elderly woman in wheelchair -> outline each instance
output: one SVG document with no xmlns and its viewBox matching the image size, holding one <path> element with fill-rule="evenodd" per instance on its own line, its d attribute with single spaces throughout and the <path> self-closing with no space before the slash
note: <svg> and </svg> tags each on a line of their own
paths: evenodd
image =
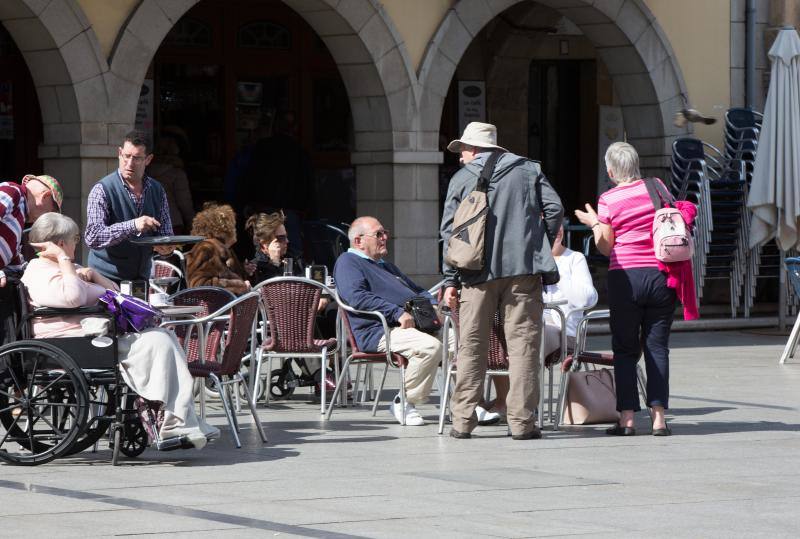
<svg viewBox="0 0 800 539">
<path fill-rule="evenodd" d="M 120 373 L 125 383 L 137 394 L 147 401 L 160 403 L 158 435 L 163 440 L 181 437 L 185 446 L 204 447 L 209 439 L 218 437 L 219 430 L 198 418 L 194 408 L 193 379 L 187 368 L 185 356 L 175 337 L 169 330 L 153 328 L 139 333 L 127 333 L 118 336 L 116 342 Z M 82 268 L 72 262 L 76 246 L 80 238 L 78 227 L 72 219 L 57 213 L 48 213 L 37 219 L 30 232 L 31 245 L 38 250 L 38 258 L 28 264 L 21 281 L 27 288 L 30 304 L 35 307 L 72 308 L 96 305 L 100 296 L 108 289 L 117 289 L 115 284 L 90 268 Z M 33 319 L 33 337 L 38 338 L 84 336 L 89 332 L 102 333 L 103 320 L 72 315 Z"/>
</svg>

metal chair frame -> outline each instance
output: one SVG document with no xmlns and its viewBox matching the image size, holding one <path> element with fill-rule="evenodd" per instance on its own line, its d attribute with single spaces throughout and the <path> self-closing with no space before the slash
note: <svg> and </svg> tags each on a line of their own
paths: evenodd
<svg viewBox="0 0 800 539">
<path fill-rule="evenodd" d="M 336 292 L 335 298 L 339 307 L 337 322 L 339 341 L 339 349 L 342 361 L 341 371 L 336 374 L 337 383 L 326 413 L 325 419 L 330 420 L 336 399 L 342 392 L 342 388 L 347 383 L 350 365 L 385 363 L 385 369 L 375 396 L 371 414 L 375 416 L 389 368 L 399 368 L 401 376 L 400 395 L 402 411 L 401 420 L 402 425 L 406 425 L 405 361 L 395 362 L 393 355 L 402 356 L 391 351 L 391 331 L 385 316 L 378 311 L 368 311 L 358 310 L 346 304 Z M 348 314 L 353 314 L 377 318 L 383 327 L 385 342 L 385 352 L 364 352 L 359 349 L 347 318 Z M 348 341 L 350 346 L 349 354 L 347 348 Z"/>
<path fill-rule="evenodd" d="M 251 336 L 255 333 L 256 316 L 260 294 L 253 292 L 249 292 L 228 303 L 216 311 L 206 316 L 190 320 L 179 320 L 163 322 L 160 327 L 179 327 L 184 326 L 188 329 L 185 339 L 189 339 L 192 331 L 198 331 L 200 345 L 198 349 L 201 365 L 207 363 L 207 344 L 208 328 L 229 316 L 229 327 L 226 340 L 230 340 L 233 329 L 233 324 L 249 323 L 249 332 Z M 251 413 L 262 441 L 266 443 L 267 439 L 257 413 L 249 387 L 244 380 L 239 370 L 235 372 L 209 372 L 204 375 L 192 375 L 202 378 L 207 377 L 211 379 L 219 393 L 225 415 L 231 428 L 236 447 L 241 448 L 238 420 L 234 411 L 232 399 L 228 391 L 228 385 L 239 384 L 244 388 Z M 255 301 L 252 320 L 242 322 L 235 317 L 236 307 L 248 301 Z M 232 347 L 227 342 L 219 362 L 221 371 L 224 370 L 228 357 L 231 353 Z M 242 358 L 238 358 L 239 364 Z"/>
</svg>

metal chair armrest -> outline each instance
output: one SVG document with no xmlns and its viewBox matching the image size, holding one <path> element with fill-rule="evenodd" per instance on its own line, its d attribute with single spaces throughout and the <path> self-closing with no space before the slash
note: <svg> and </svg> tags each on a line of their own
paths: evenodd
<svg viewBox="0 0 800 539">
<path fill-rule="evenodd" d="M 341 300 L 338 294 L 338 290 L 336 290 L 334 297 L 339 308 L 349 313 L 358 315 L 371 316 L 378 318 L 383 326 L 385 339 L 386 357 L 387 364 L 392 365 L 391 356 L 392 358 L 390 334 L 390 328 L 385 316 L 380 311 L 365 311 L 356 309 L 351 307 Z"/>
</svg>

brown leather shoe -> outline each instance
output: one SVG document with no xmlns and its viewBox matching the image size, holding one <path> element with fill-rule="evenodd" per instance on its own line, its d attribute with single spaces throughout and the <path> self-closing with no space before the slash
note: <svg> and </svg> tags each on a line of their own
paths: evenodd
<svg viewBox="0 0 800 539">
<path fill-rule="evenodd" d="M 542 435 L 541 431 L 538 427 L 534 427 L 531 431 L 525 433 L 517 434 L 512 434 L 511 437 L 514 440 L 522 440 L 541 439 Z"/>
<path fill-rule="evenodd" d="M 470 439 L 471 437 L 471 433 L 467 432 L 461 432 L 455 429 L 451 428 L 449 435 L 450 437 L 458 439 Z"/>
</svg>

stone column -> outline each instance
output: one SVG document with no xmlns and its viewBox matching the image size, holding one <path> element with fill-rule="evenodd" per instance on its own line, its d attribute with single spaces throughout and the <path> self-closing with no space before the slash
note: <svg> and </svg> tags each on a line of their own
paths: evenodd
<svg viewBox="0 0 800 539">
<path fill-rule="evenodd" d="M 433 286 L 440 278 L 440 266 L 438 240 L 439 216 L 438 185 L 439 165 L 442 161 L 442 152 L 430 151 L 398 151 L 394 152 L 360 152 L 352 154 L 352 161 L 356 168 L 357 188 L 357 215 L 375 215 L 392 234 L 389 246 L 389 258 L 421 286 Z"/>
</svg>

